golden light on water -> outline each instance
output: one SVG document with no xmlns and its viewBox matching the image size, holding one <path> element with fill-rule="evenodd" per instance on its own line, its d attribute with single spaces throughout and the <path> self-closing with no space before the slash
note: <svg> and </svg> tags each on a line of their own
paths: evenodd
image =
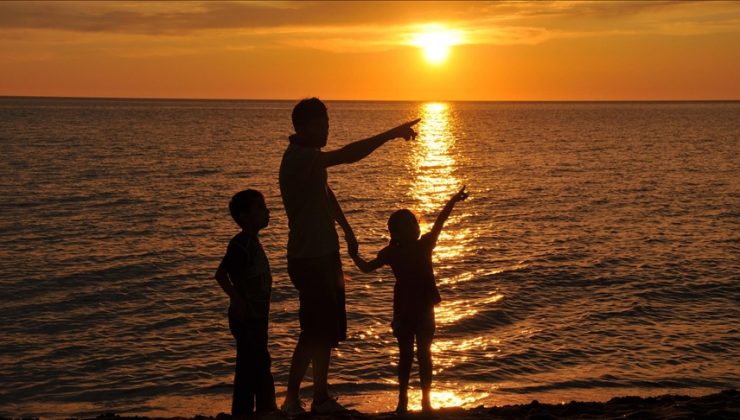
<svg viewBox="0 0 740 420">
<path fill-rule="evenodd" d="M 418 138 L 416 142 L 411 164 L 414 175 L 410 193 L 417 203 L 414 211 L 420 219 L 421 232 L 428 232 L 442 208 L 452 195 L 463 185 L 455 174 L 458 164 L 454 153 L 455 137 L 453 130 L 454 123 L 449 104 L 440 102 L 423 103 L 420 110 L 421 118 Z M 470 241 L 470 230 L 454 223 L 465 215 L 465 202 L 457 204 L 440 235 L 433 256 L 435 263 L 453 260 L 457 257 L 463 255 Z M 439 323 L 450 323 L 473 315 L 478 311 L 463 301 L 450 300 L 437 307 L 435 312 Z"/>
<path fill-rule="evenodd" d="M 455 144 L 455 136 L 453 130 L 454 123 L 449 104 L 440 102 L 423 103 L 420 109 L 421 121 L 419 125 L 419 136 L 415 144 L 411 164 L 414 175 L 410 193 L 417 203 L 414 211 L 420 219 L 421 232 L 428 232 L 445 203 L 464 183 L 454 175 L 459 165 L 453 151 Z M 463 227 L 453 227 L 454 221 L 461 219 L 465 211 L 465 203 L 459 203 L 456 207 L 441 234 L 434 255 L 435 261 L 446 261 L 463 254 L 471 238 L 469 229 Z"/>
<path fill-rule="evenodd" d="M 454 173 L 457 163 L 450 150 L 454 145 L 455 139 L 451 129 L 452 124 L 450 120 L 449 105 L 445 103 L 425 103 L 420 108 L 421 120 L 418 127 L 419 132 L 411 162 L 415 175 L 412 187 L 411 194 L 417 201 L 418 205 L 416 209 L 421 215 L 436 215 L 441 208 L 460 184 Z M 426 226 L 422 225 L 423 232 Z"/>
<path fill-rule="evenodd" d="M 478 313 L 480 308 L 486 308 L 503 298 L 503 295 L 495 292 L 490 292 L 489 295 L 482 299 L 476 300 L 475 305 L 471 305 L 471 303 L 464 300 L 444 300 L 440 305 L 436 307 L 435 316 L 437 324 L 445 325 L 454 323 L 462 319 L 470 317 Z"/>
<path fill-rule="evenodd" d="M 434 374 L 436 375 L 446 370 L 451 369 L 460 364 L 468 362 L 470 358 L 474 358 L 477 356 L 470 356 L 474 351 L 478 354 L 484 353 L 488 359 L 494 358 L 501 351 L 499 350 L 500 340 L 494 337 L 488 336 L 477 336 L 472 338 L 460 339 L 435 339 L 432 346 L 434 369 Z"/>
<path fill-rule="evenodd" d="M 455 117 L 450 104 L 438 102 L 422 104 L 419 111 L 422 118 L 418 128 L 419 132 L 409 165 L 413 174 L 413 179 L 409 193 L 416 203 L 413 210 L 419 218 L 422 234 L 429 231 L 437 216 L 452 195 L 457 192 L 464 183 L 456 174 L 463 157 L 456 154 Z M 474 233 L 464 224 L 469 214 L 469 202 L 461 202 L 456 205 L 438 240 L 433 257 L 437 267 L 458 260 L 470 251 Z M 498 340 L 492 337 L 479 336 L 465 339 L 437 339 L 433 344 L 434 375 L 465 362 L 471 353 L 481 351 L 493 356 L 497 351 Z M 464 298 L 443 297 L 443 301 L 435 310 L 438 325 L 449 325 L 473 316 L 502 299 L 503 295 L 493 291 L 485 295 L 479 296 L 472 302 Z M 489 395 L 473 388 L 469 390 L 459 383 L 449 383 L 442 386 L 433 386 L 432 405 L 436 407 L 448 407 L 469 405 Z M 478 276 L 490 274 L 490 269 L 479 269 L 466 273 L 462 273 L 448 279 L 438 278 L 438 284 L 456 287 Z M 420 409 L 419 392 L 410 392 L 410 409 Z"/>
<path fill-rule="evenodd" d="M 480 268 L 473 270 L 460 273 L 456 275 L 446 276 L 443 278 L 437 278 L 437 285 L 455 285 L 462 284 L 480 277 L 486 277 L 496 275 L 508 271 L 516 271 L 527 267 L 528 265 L 523 261 L 522 261 L 514 265 L 506 267 L 492 269 L 488 268 Z"/>
<path fill-rule="evenodd" d="M 436 408 L 451 407 L 458 407 L 472 404 L 488 396 L 488 393 L 475 392 L 471 392 L 464 390 L 457 391 L 449 390 L 441 390 L 435 391 L 434 388 L 431 392 L 431 400 L 432 406 Z M 413 411 L 421 410 L 421 403 L 420 392 L 414 391 L 409 393 L 409 409 Z"/>
</svg>

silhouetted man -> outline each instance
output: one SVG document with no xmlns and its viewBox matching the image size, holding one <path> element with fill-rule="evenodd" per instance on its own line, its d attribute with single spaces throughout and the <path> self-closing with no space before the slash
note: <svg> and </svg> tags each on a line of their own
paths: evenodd
<svg viewBox="0 0 740 420">
<path fill-rule="evenodd" d="M 280 169 L 280 189 L 289 222 L 288 257 L 288 272 L 291 280 L 299 292 L 300 306 L 299 316 L 301 332 L 292 357 L 287 393 L 282 408 L 288 415 L 294 416 L 304 412 L 299 397 L 300 385 L 309 364 L 313 362 L 314 392 L 311 411 L 318 414 L 329 414 L 346 410 L 329 396 L 327 380 L 331 349 L 346 338 L 345 289 L 335 222 L 343 229 L 348 248 L 356 252 L 357 244 L 354 234 L 327 182 L 327 167 L 359 161 L 390 140 L 397 138 L 413 139 L 417 134 L 412 128 L 419 120 L 414 120 L 367 139 L 357 141 L 330 152 L 320 151 L 327 144 L 329 121 L 326 106 L 317 97 L 300 101 L 293 109 L 292 118 L 295 134 L 289 137 L 290 143 L 283 156 Z"/>
</svg>

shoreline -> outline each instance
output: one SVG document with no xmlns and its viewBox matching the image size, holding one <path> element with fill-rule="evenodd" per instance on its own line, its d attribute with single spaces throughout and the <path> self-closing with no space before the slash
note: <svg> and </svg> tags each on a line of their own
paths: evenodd
<svg viewBox="0 0 740 420">
<path fill-rule="evenodd" d="M 345 414 L 329 415 L 318 415 L 304 414 L 295 418 L 300 419 L 380 419 L 458 419 L 467 420 L 490 419 L 517 419 L 521 418 L 544 419 L 618 419 L 657 419 L 670 418 L 674 419 L 693 418 L 734 419 L 740 418 L 740 393 L 735 388 L 716 393 L 695 397 L 683 395 L 664 395 L 653 397 L 626 396 L 613 398 L 605 402 L 572 401 L 562 404 L 544 404 L 534 400 L 527 404 L 469 408 L 454 407 L 438 409 L 431 413 L 410 412 L 401 416 L 391 412 L 371 413 L 363 413 L 352 410 Z M 226 420 L 231 419 L 230 415 L 223 413 L 213 416 L 198 415 L 191 417 L 163 417 L 129 416 L 108 413 L 95 417 L 87 417 L 83 419 L 106 420 Z M 280 412 L 253 417 L 268 420 L 289 418 Z"/>
</svg>

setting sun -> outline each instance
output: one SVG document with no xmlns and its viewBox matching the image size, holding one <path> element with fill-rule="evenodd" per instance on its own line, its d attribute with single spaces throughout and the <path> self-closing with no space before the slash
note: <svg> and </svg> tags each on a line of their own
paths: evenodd
<svg viewBox="0 0 740 420">
<path fill-rule="evenodd" d="M 412 40 L 411 44 L 422 49 L 425 58 L 429 63 L 437 65 L 443 63 L 448 58 L 450 47 L 456 45 L 460 44 L 462 40 L 462 36 L 460 31 L 450 30 L 434 25 L 429 27 L 423 32 L 415 35 Z"/>
</svg>

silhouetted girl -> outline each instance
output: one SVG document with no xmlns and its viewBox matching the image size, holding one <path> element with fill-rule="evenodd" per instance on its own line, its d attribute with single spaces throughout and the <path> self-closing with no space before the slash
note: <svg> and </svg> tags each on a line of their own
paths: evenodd
<svg viewBox="0 0 740 420">
<path fill-rule="evenodd" d="M 408 400 L 407 392 L 414 351 L 414 339 L 416 339 L 422 396 L 422 410 L 427 411 L 432 410 L 430 399 L 432 376 L 431 346 L 435 329 L 434 306 L 441 301 L 436 285 L 432 264 L 432 252 L 435 247 L 439 235 L 456 202 L 466 199 L 468 195 L 464 187 L 452 196 L 438 216 L 431 231 L 420 237 L 420 227 L 414 214 L 406 209 L 398 210 L 391 215 L 388 221 L 388 227 L 391 237 L 390 244 L 381 250 L 375 259 L 367 262 L 358 255 L 357 249 L 351 249 L 350 254 L 358 268 L 365 273 L 375 270 L 385 265 L 390 265 L 395 277 L 392 329 L 398 341 L 400 358 L 398 365 L 399 397 L 397 413 L 407 412 Z"/>
</svg>

